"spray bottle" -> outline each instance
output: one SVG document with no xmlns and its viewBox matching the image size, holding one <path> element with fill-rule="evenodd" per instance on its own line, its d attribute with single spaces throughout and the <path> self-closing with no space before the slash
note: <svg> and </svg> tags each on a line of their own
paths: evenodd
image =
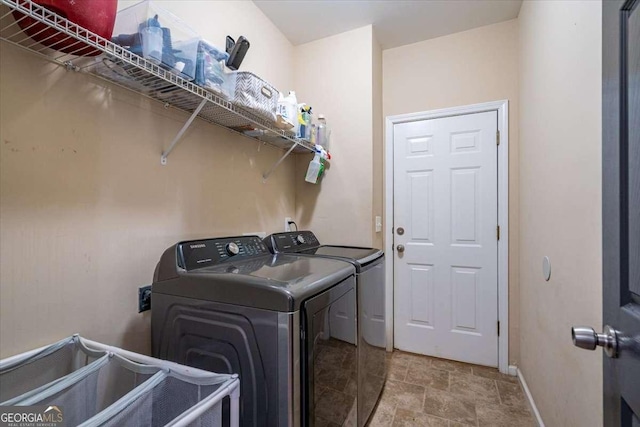
<svg viewBox="0 0 640 427">
<path fill-rule="evenodd" d="M 311 113 L 312 107 L 308 106 L 304 103 L 298 105 L 298 120 L 299 132 L 298 137 L 302 139 L 311 140 Z"/>
<path fill-rule="evenodd" d="M 316 185 L 320 173 L 321 167 L 321 162 L 320 158 L 321 154 L 320 152 L 316 150 L 313 158 L 309 164 L 306 175 L 305 181 Z"/>
<path fill-rule="evenodd" d="M 331 154 L 327 151 L 320 145 L 315 145 L 314 149 L 315 153 L 314 157 L 310 163 L 308 168 L 306 177 L 304 181 L 311 183 L 316 184 L 319 178 L 321 178 L 325 170 L 325 161 L 331 159 Z"/>
</svg>

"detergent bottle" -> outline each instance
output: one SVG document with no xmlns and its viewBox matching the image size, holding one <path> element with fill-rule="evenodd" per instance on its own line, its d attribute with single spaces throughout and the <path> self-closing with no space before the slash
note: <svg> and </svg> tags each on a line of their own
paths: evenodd
<svg viewBox="0 0 640 427">
<path fill-rule="evenodd" d="M 299 126 L 298 125 L 297 111 L 298 107 L 295 91 L 290 91 L 288 95 L 285 98 L 281 93 L 279 96 L 277 113 L 287 122 L 293 125 L 292 131 L 297 135 Z"/>
</svg>

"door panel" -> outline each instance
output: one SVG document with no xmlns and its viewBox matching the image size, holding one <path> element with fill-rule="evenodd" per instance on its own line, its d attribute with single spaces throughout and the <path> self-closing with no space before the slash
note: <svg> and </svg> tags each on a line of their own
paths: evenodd
<svg viewBox="0 0 640 427">
<path fill-rule="evenodd" d="M 478 205 L 479 197 L 478 193 L 479 168 L 472 168 L 470 169 L 455 169 L 451 171 L 451 204 L 452 208 L 451 212 L 452 216 L 451 220 L 452 230 L 452 244 L 478 244 L 476 232 L 478 227 Z"/>
<path fill-rule="evenodd" d="M 395 344 L 399 349 L 435 356 L 492 366 L 498 365 L 497 313 L 497 148 L 496 144 L 497 111 L 480 113 L 399 124 L 394 126 L 394 227 L 405 231 L 394 235 L 394 245 L 404 245 L 405 251 L 394 253 Z"/>
<path fill-rule="evenodd" d="M 431 170 L 424 172 L 417 172 L 409 173 L 410 185 L 411 226 L 410 228 L 411 236 L 413 241 L 422 241 L 427 243 L 431 243 L 433 236 L 433 225 L 434 221 L 433 204 L 433 174 Z"/>
<path fill-rule="evenodd" d="M 618 331 L 618 357 L 603 357 L 604 404 L 604 425 L 609 426 L 637 427 L 640 414 L 640 197 L 640 12 L 637 0 L 613 0 L 603 2 L 603 322 Z"/>
<path fill-rule="evenodd" d="M 433 283 L 433 266 L 429 265 L 419 265 L 413 264 L 409 266 L 411 270 L 410 278 L 411 306 L 410 324 L 417 326 L 421 325 L 433 327 L 434 323 L 433 319 L 434 311 L 433 307 L 434 301 L 434 297 L 433 292 L 434 288 Z"/>
<path fill-rule="evenodd" d="M 479 277 L 479 269 L 473 268 L 452 267 L 451 274 L 451 282 L 453 290 L 453 323 L 452 321 L 453 330 L 457 332 L 462 331 L 473 331 L 477 329 L 477 297 Z"/>
</svg>

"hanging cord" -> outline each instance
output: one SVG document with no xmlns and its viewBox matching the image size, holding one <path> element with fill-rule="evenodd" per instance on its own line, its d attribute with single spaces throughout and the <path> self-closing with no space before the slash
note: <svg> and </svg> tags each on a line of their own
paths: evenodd
<svg viewBox="0 0 640 427">
<path fill-rule="evenodd" d="M 295 221 L 288 221 L 288 224 L 291 225 L 291 224 L 295 225 L 295 229 L 296 233 L 298 231 L 298 227 Z"/>
</svg>

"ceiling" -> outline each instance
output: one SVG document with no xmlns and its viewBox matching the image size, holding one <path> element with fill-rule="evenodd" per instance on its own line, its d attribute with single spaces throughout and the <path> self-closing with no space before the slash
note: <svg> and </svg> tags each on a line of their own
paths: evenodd
<svg viewBox="0 0 640 427">
<path fill-rule="evenodd" d="M 382 48 L 386 49 L 513 19 L 517 17 L 521 6 L 522 0 L 360 0 L 254 0 L 254 2 L 290 41 L 294 46 L 368 25 L 373 23 L 377 38 Z"/>
</svg>

